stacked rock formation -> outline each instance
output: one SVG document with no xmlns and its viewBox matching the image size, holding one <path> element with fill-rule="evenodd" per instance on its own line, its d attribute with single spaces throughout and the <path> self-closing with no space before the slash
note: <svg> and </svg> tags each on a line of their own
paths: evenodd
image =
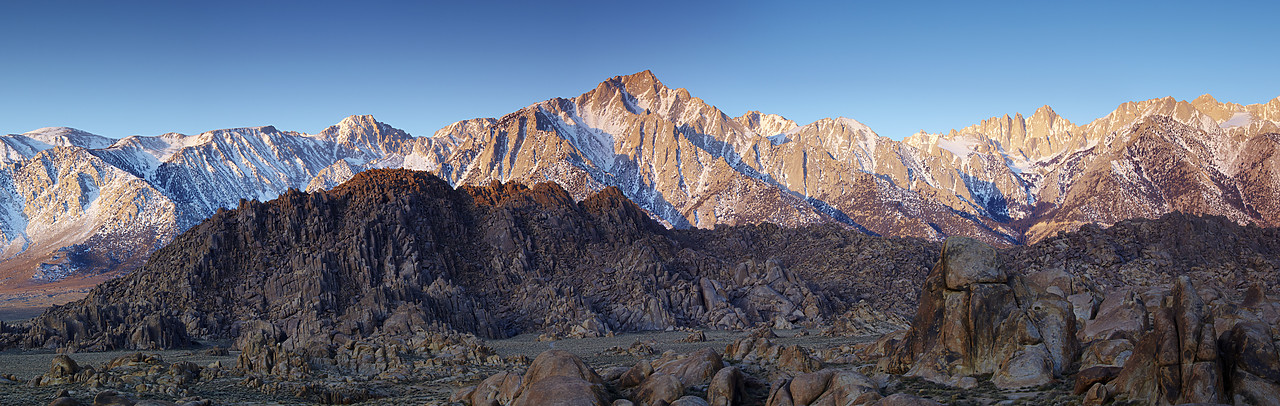
<svg viewBox="0 0 1280 406">
<path fill-rule="evenodd" d="M 997 265 L 995 249 L 969 238 L 955 237 L 946 240 L 941 259 L 925 281 L 917 315 L 905 337 L 882 363 L 886 371 L 921 377 L 937 382 L 958 385 L 973 385 L 974 381 L 960 378 L 983 374 L 994 374 L 993 380 L 998 387 L 1025 387 L 1045 384 L 1060 376 L 1067 366 L 1075 360 L 1078 350 L 1075 321 L 1070 304 L 1062 297 L 1030 289 L 1020 275 L 1008 275 Z"/>
<path fill-rule="evenodd" d="M 1169 295 L 1157 295 L 1158 304 L 1151 309 L 1152 328 L 1142 334 L 1126 359 L 1119 362 L 1124 367 L 1114 372 L 1114 379 L 1108 374 L 1091 374 L 1098 377 L 1089 386 L 1087 400 L 1102 402 L 1114 396 L 1120 396 L 1154 405 L 1170 405 L 1188 403 L 1226 403 L 1260 405 L 1280 403 L 1280 355 L 1277 351 L 1276 314 L 1269 314 L 1275 304 L 1265 300 L 1256 286 L 1240 306 L 1231 305 L 1211 291 L 1198 292 L 1188 277 L 1178 279 Z M 1078 378 L 1077 392 L 1085 386 Z"/>
</svg>

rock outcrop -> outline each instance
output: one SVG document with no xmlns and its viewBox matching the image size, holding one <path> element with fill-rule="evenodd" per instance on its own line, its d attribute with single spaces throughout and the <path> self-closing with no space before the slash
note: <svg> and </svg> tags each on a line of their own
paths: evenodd
<svg viewBox="0 0 1280 406">
<path fill-rule="evenodd" d="M 935 246 L 920 241 L 874 238 L 832 225 L 789 230 L 769 225 L 675 232 L 661 227 L 614 188 L 577 202 L 555 184 L 502 184 L 454 189 L 431 174 L 404 170 L 366 171 L 331 191 L 306 194 L 294 191 L 268 203 L 246 201 L 236 210 L 222 211 L 153 255 L 145 269 L 98 286 L 84 300 L 52 309 L 22 327 L 9 327 L 0 334 L 0 345 L 85 350 L 180 348 L 205 338 L 234 340 L 241 353 L 237 368 L 284 377 L 299 377 L 323 370 L 366 376 L 392 376 L 413 372 L 416 358 L 433 358 L 432 363 L 497 362 L 475 340 L 451 336 L 453 330 L 485 337 L 503 337 L 536 330 L 552 338 L 601 336 L 621 332 L 687 327 L 743 329 L 758 326 L 816 326 L 859 305 L 880 308 L 889 326 L 911 309 L 909 275 L 923 275 Z M 843 280 L 865 281 L 852 286 Z"/>
<path fill-rule="evenodd" d="M 869 378 L 855 371 L 835 370 L 823 370 L 799 375 L 791 379 L 782 379 L 774 382 L 765 406 L 783 406 L 821 404 L 849 405 L 856 404 L 868 404 L 880 399 L 878 388 Z"/>
<path fill-rule="evenodd" d="M 1269 327 L 1255 320 L 1258 315 L 1246 313 L 1240 315 L 1247 320 L 1235 322 L 1221 335 L 1216 329 L 1224 325 L 1216 322 L 1210 307 L 1197 291 L 1187 276 L 1178 279 L 1169 295 L 1161 297 L 1161 303 L 1153 312 L 1152 329 L 1144 333 L 1121 371 L 1107 386 L 1106 393 L 1144 401 L 1156 405 L 1195 403 L 1273 404 L 1280 399 L 1280 359 Z"/>
<path fill-rule="evenodd" d="M 997 386 L 1006 388 L 1036 386 L 1052 382 L 1076 359 L 1078 351 L 1075 321 L 1070 304 L 1061 296 L 1031 289 L 1019 274 L 1010 275 L 998 266 L 995 249 L 983 243 L 962 236 L 947 239 L 940 259 L 925 281 L 917 315 L 906 335 L 880 363 L 889 372 L 922 377 L 935 382 L 956 385 L 960 377 L 989 374 Z"/>
</svg>

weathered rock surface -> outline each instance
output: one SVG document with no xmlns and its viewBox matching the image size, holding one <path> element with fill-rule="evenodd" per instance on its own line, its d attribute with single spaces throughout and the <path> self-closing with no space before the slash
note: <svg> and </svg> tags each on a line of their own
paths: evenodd
<svg viewBox="0 0 1280 406">
<path fill-rule="evenodd" d="M 571 353 L 559 350 L 549 350 L 537 356 L 521 379 L 518 394 L 510 403 L 502 403 L 499 399 L 498 404 L 528 406 L 557 404 L 603 406 L 610 403 L 604 387 L 602 378 L 592 369 Z M 498 396 L 495 400 L 502 398 Z"/>
<path fill-rule="evenodd" d="M 746 390 L 746 378 L 739 368 L 735 367 L 727 367 L 718 371 L 710 383 L 707 390 L 707 400 L 710 406 L 736 406 L 744 403 L 747 397 Z"/>
<path fill-rule="evenodd" d="M 822 361 L 814 357 L 807 348 L 796 345 L 779 345 L 766 338 L 760 338 L 744 337 L 727 346 L 726 351 L 726 358 L 745 363 L 773 366 L 783 371 L 795 373 L 804 373 L 818 371 L 822 366 Z"/>
<path fill-rule="evenodd" d="M 1157 405 L 1200 403 L 1271 404 L 1280 400 L 1280 363 L 1268 325 L 1247 319 L 1258 317 L 1246 309 L 1234 310 L 1233 322 L 1227 331 L 1219 335 L 1216 329 L 1222 326 L 1215 318 L 1215 309 L 1224 310 L 1220 305 L 1207 304 L 1188 277 L 1178 279 L 1169 295 L 1160 298 L 1160 305 L 1154 309 L 1152 329 L 1144 333 L 1118 376 L 1108 384 L 1105 393 L 1144 401 Z"/>
<path fill-rule="evenodd" d="M 820 371 L 798 375 L 791 379 L 780 379 L 773 384 L 766 405 L 771 406 L 822 404 L 849 405 L 860 399 L 867 400 L 866 394 L 878 394 L 878 388 L 870 379 L 855 371 L 833 370 L 827 369 Z"/>
<path fill-rule="evenodd" d="M 654 405 L 660 402 L 670 403 L 681 397 L 684 393 L 685 387 L 678 378 L 672 375 L 663 373 L 655 373 L 646 378 L 646 379 L 635 392 L 632 396 L 632 400 L 639 405 L 643 406 Z"/>
<path fill-rule="evenodd" d="M 926 279 L 916 318 L 904 338 L 880 364 L 886 371 L 922 377 L 935 382 L 954 385 L 959 377 L 993 373 L 993 380 L 999 387 L 1021 387 L 1041 385 L 1052 381 L 1077 359 L 1078 347 L 1074 314 L 1071 305 L 1061 296 L 1029 289 L 1019 274 L 1011 276 L 999 271 L 995 250 L 980 242 L 961 237 L 952 237 L 945 243 L 941 259 Z"/>
<path fill-rule="evenodd" d="M 851 307 L 876 303 L 890 315 L 910 311 L 910 275 L 922 273 L 933 248 L 926 242 L 868 237 L 839 227 L 784 229 L 769 225 L 673 232 L 662 228 L 613 188 L 577 202 L 556 185 L 497 184 L 456 189 L 426 173 L 401 170 L 365 171 L 332 191 L 309 194 L 290 192 L 269 203 L 245 202 L 236 210 L 222 211 L 156 253 L 142 271 L 101 285 L 81 301 L 53 309 L 21 328 L 13 327 L 0 334 L 0 345 L 92 350 L 183 347 L 200 338 L 234 339 L 241 353 L 238 369 L 294 378 L 324 370 L 366 376 L 400 376 L 420 367 L 409 358 L 430 357 L 430 363 L 495 362 L 492 354 L 467 337 L 444 337 L 452 329 L 491 338 L 538 330 L 553 336 L 598 336 L 616 332 L 686 327 L 743 328 L 780 323 L 816 325 Z M 866 281 L 856 285 L 839 282 L 846 280 Z"/>
<path fill-rule="evenodd" d="M 1269 334 L 1267 325 L 1255 321 L 1238 323 L 1220 338 L 1219 343 L 1222 349 L 1224 372 L 1217 376 L 1226 381 L 1229 397 L 1225 400 L 1233 402 L 1259 405 L 1280 403 L 1280 353 L 1277 349 L 1277 337 Z M 1192 371 L 1200 375 L 1209 375 L 1211 371 Z"/>
<path fill-rule="evenodd" d="M 654 362 L 654 372 L 675 376 L 684 386 L 692 386 L 708 383 L 720 369 L 724 367 L 724 363 L 720 354 L 710 348 L 706 348 L 689 354 L 678 355 L 673 353 L 664 354 L 662 358 Z"/>
</svg>

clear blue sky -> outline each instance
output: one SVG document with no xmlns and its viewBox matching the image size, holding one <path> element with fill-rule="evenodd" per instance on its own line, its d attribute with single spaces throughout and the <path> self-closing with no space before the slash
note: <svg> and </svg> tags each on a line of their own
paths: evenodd
<svg viewBox="0 0 1280 406">
<path fill-rule="evenodd" d="M 1251 105 L 1280 96 L 1280 44 L 1277 40 L 1278 2 L 1019 2 L 974 4 L 970 2 L 668 2 L 618 1 L 422 2 L 25 1 L 0 3 L 0 133 L 19 133 L 46 126 L 69 126 L 112 137 L 170 132 L 197 133 L 211 129 L 272 124 L 282 129 L 315 132 L 351 114 L 367 114 L 421 137 L 462 118 L 498 116 L 548 98 L 577 96 L 608 77 L 651 69 L 670 87 L 683 87 L 734 116 L 753 109 L 780 114 L 804 124 L 824 117 L 847 116 L 864 122 L 883 135 L 899 139 L 920 129 L 935 132 L 965 126 L 991 116 L 1032 111 L 1046 103 L 1077 124 L 1101 117 L 1121 102 L 1167 96 L 1186 100 L 1208 92 L 1222 100 Z"/>
</svg>

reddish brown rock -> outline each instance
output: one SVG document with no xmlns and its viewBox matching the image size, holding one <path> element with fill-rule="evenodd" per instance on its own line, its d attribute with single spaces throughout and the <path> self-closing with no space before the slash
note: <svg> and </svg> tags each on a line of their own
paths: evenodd
<svg viewBox="0 0 1280 406">
<path fill-rule="evenodd" d="M 1110 400 L 1110 393 L 1107 386 L 1102 383 L 1094 383 L 1087 391 L 1082 400 L 1082 405 L 1087 406 L 1100 406 L 1106 403 Z"/>
<path fill-rule="evenodd" d="M 852 404 L 859 399 L 868 400 L 874 398 L 863 395 L 872 394 L 878 395 L 878 389 L 871 380 L 859 373 L 852 371 L 834 370 L 829 369 L 816 372 L 798 375 L 790 380 L 781 380 L 773 383 L 766 406 L 795 405 L 823 405 L 828 404 L 843 405 Z"/>
<path fill-rule="evenodd" d="M 712 406 L 737 406 L 743 404 L 746 400 L 747 396 L 746 389 L 746 378 L 739 368 L 735 367 L 727 367 L 718 371 L 712 379 L 707 389 L 707 402 Z"/>
<path fill-rule="evenodd" d="M 635 387 L 643 383 L 648 376 L 654 372 L 650 361 L 646 360 L 641 360 L 620 376 L 618 386 L 622 388 L 630 388 Z"/>
<path fill-rule="evenodd" d="M 1105 300 L 1101 303 L 1095 317 L 1087 322 L 1081 332 L 1081 341 L 1090 342 L 1099 340 L 1120 339 L 1136 340 L 1139 334 L 1147 330 L 1147 313 L 1145 305 L 1139 297 L 1130 289 L 1125 289 L 1106 296 Z"/>
<path fill-rule="evenodd" d="M 1280 354 L 1273 339 L 1268 333 L 1268 326 L 1258 322 L 1243 322 L 1237 324 L 1220 339 L 1225 370 L 1224 377 L 1230 388 L 1229 394 L 1233 400 L 1241 403 L 1258 404 L 1280 404 Z"/>
<path fill-rule="evenodd" d="M 1105 384 L 1115 378 L 1122 368 L 1118 367 L 1097 366 L 1080 370 L 1075 377 L 1075 382 L 1073 386 L 1073 395 L 1082 395 L 1096 384 L 1100 383 Z"/>
<path fill-rule="evenodd" d="M 609 404 L 605 390 L 602 385 L 593 383 L 572 376 L 556 375 L 541 379 L 530 385 L 525 386 L 520 395 L 511 405 L 516 406 L 565 405 L 580 406 L 604 406 Z"/>
<path fill-rule="evenodd" d="M 679 356 L 674 359 L 656 362 L 653 368 L 655 373 L 669 374 L 678 378 L 683 385 L 690 386 L 708 383 L 718 370 L 724 367 L 724 363 L 720 354 L 708 347 L 689 354 Z"/>
<path fill-rule="evenodd" d="M 1018 276 L 1011 277 L 990 269 L 998 268 L 992 248 L 976 241 L 954 238 L 947 241 L 942 257 L 925 281 L 916 316 L 904 339 L 879 364 L 889 373 L 902 373 L 949 385 L 958 383 L 960 377 L 991 373 L 997 386 L 1006 387 L 1034 386 L 1050 382 L 1077 359 L 1079 346 L 1076 337 L 1075 319 L 1068 301 L 1059 296 L 1036 291 Z"/>
<path fill-rule="evenodd" d="M 1212 335 L 1203 332 L 1213 330 L 1213 320 L 1207 320 L 1208 314 L 1201 299 L 1189 279 L 1184 276 L 1177 280 L 1170 295 L 1161 299 L 1161 305 L 1153 310 L 1152 330 L 1143 335 L 1133 353 L 1118 375 L 1108 386 L 1108 392 L 1134 399 L 1145 399 L 1156 405 L 1168 405 L 1184 403 L 1220 403 L 1226 400 L 1228 384 L 1224 379 L 1222 364 L 1212 360 L 1218 358 L 1209 349 L 1216 346 Z"/>
<path fill-rule="evenodd" d="M 593 369 L 588 366 L 579 358 L 571 353 L 561 350 L 548 350 L 538 355 L 529 367 L 522 379 L 528 385 L 553 376 L 566 376 L 580 379 L 595 384 L 603 384 L 603 379 L 599 377 Z"/>
<path fill-rule="evenodd" d="M 483 381 L 474 388 L 469 396 L 465 397 L 470 401 L 472 406 L 486 406 L 507 405 L 511 404 L 521 387 L 521 376 L 517 374 L 503 371 L 493 375 Z"/>
<path fill-rule="evenodd" d="M 647 406 L 656 404 L 660 402 L 669 403 L 673 402 L 684 394 L 685 387 L 676 376 L 659 372 L 651 375 L 643 382 L 632 396 L 632 400 L 641 406 Z"/>
</svg>

